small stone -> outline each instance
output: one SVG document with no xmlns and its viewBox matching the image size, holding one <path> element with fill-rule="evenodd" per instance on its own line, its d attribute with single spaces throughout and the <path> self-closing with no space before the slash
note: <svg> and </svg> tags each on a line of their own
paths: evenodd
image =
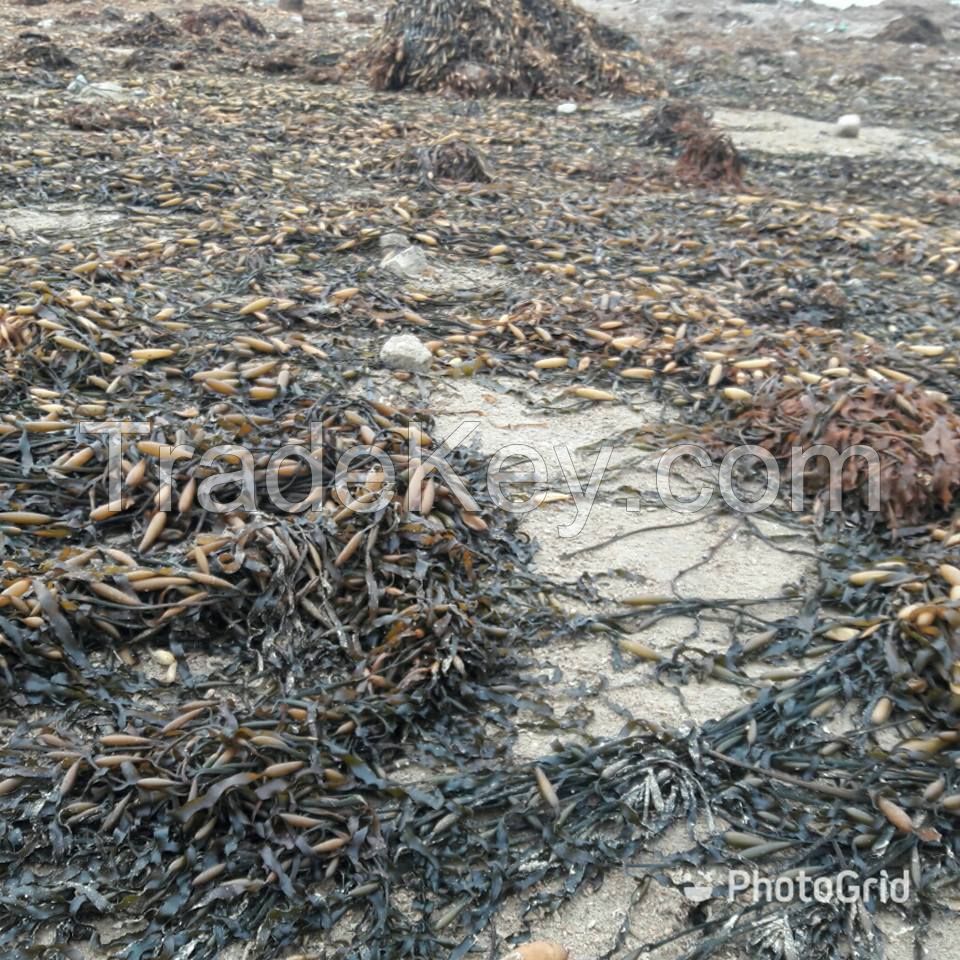
<svg viewBox="0 0 960 960">
<path fill-rule="evenodd" d="M 558 105 L 556 109 L 558 114 L 567 115 L 575 113 L 578 109 L 576 104 L 572 102 L 565 102 Z"/>
<path fill-rule="evenodd" d="M 382 235 L 379 240 L 379 244 L 381 248 L 386 250 L 398 248 L 405 248 L 410 245 L 408 237 L 405 234 L 397 232 L 389 232 Z"/>
<path fill-rule="evenodd" d="M 835 130 L 836 136 L 843 138 L 858 138 L 860 134 L 861 124 L 860 116 L 856 114 L 849 114 L 840 117 L 837 122 Z"/>
<path fill-rule="evenodd" d="M 823 307 L 829 307 L 838 310 L 844 310 L 850 305 L 847 296 L 837 283 L 833 281 L 825 281 L 812 290 L 811 299 L 814 304 Z"/>
<path fill-rule="evenodd" d="M 401 249 L 395 248 L 385 256 L 381 262 L 381 268 L 388 270 L 402 277 L 410 279 L 422 276 L 430 269 L 426 256 L 420 247 L 411 245 Z"/>
<path fill-rule="evenodd" d="M 73 79 L 67 87 L 66 91 L 71 94 L 76 93 L 88 86 L 89 82 L 81 72 Z"/>
<path fill-rule="evenodd" d="M 115 81 L 103 81 L 94 83 L 80 82 L 84 78 L 80 74 L 67 89 L 79 100 L 89 102 L 106 100 L 117 102 L 123 101 L 133 97 L 145 97 L 145 91 L 140 88 L 125 88 L 119 83 Z"/>
<path fill-rule="evenodd" d="M 380 360 L 387 367 L 392 369 L 420 373 L 427 372 L 430 368 L 434 357 L 424 344 L 415 336 L 411 334 L 402 334 L 390 337 L 383 345 L 380 352 Z"/>
</svg>

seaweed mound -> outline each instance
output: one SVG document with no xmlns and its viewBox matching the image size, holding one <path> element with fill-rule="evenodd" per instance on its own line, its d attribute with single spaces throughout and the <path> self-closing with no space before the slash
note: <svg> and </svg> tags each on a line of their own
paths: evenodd
<svg viewBox="0 0 960 960">
<path fill-rule="evenodd" d="M 161 17 L 150 11 L 126 27 L 116 31 L 109 35 L 108 42 L 110 46 L 134 46 L 138 47 L 161 46 L 173 41 L 178 37 L 179 31 Z"/>
<path fill-rule="evenodd" d="M 672 98 L 664 100 L 656 107 L 646 123 L 640 138 L 641 145 L 650 146 L 662 146 L 671 149 L 677 149 L 694 129 L 707 129 L 711 125 L 712 116 L 701 104 L 687 100 Z"/>
<path fill-rule="evenodd" d="M 466 183 L 488 183 L 494 179 L 494 169 L 489 157 L 469 142 L 453 137 L 444 140 L 428 147 L 418 147 L 406 152 L 399 160 L 396 166 L 399 173 L 417 175 L 427 184 L 432 184 L 439 180 L 448 180 Z"/>
<path fill-rule="evenodd" d="M 259 20 L 237 7 L 214 4 L 207 4 L 197 11 L 191 11 L 184 14 L 181 23 L 183 29 L 191 34 L 202 35 L 217 31 L 224 28 L 241 30 L 255 36 L 267 37 L 267 30 Z"/>
<path fill-rule="evenodd" d="M 891 21 L 874 39 L 881 41 L 886 41 L 910 44 L 921 44 L 931 46 L 941 46 L 946 42 L 941 28 L 932 20 L 921 14 L 908 14 Z"/>
<path fill-rule="evenodd" d="M 595 20 L 565 0 L 465 0 L 396 0 L 387 11 L 382 29 L 366 52 L 372 87 L 381 90 L 412 88 L 421 91 L 452 90 L 468 97 L 487 94 L 529 97 L 582 92 L 598 93 L 621 89 L 625 81 L 622 62 L 607 52 L 608 37 Z"/>
<path fill-rule="evenodd" d="M 676 168 L 678 176 L 689 183 L 710 184 L 721 184 L 736 187 L 741 186 L 746 164 L 730 136 L 708 128 L 701 131 L 691 131 L 685 136 L 683 151 L 678 159 Z"/>
</svg>

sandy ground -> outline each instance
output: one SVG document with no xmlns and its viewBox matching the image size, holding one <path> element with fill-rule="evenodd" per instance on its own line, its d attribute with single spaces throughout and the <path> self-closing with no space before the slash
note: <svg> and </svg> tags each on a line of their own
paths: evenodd
<svg viewBox="0 0 960 960">
<path fill-rule="evenodd" d="M 733 516 L 707 511 L 696 525 L 689 525 L 690 516 L 655 506 L 638 511 L 627 508 L 626 495 L 617 491 L 627 474 L 632 487 L 655 491 L 657 453 L 640 454 L 617 436 L 664 416 L 655 403 L 639 411 L 616 406 L 597 413 L 551 414 L 548 430 L 540 426 L 544 413 L 510 395 L 493 393 L 485 384 L 461 381 L 438 423 L 438 434 L 447 435 L 462 418 L 478 417 L 481 448 L 489 455 L 508 443 L 527 445 L 541 455 L 548 466 L 551 491 L 569 494 L 554 452 L 559 445 L 570 451 L 582 484 L 586 483 L 597 462 L 596 445 L 610 440 L 615 446 L 597 497 L 581 532 L 573 537 L 578 509 L 568 501 L 546 504 L 526 515 L 521 529 L 540 545 L 536 566 L 548 577 L 566 582 L 588 574 L 607 603 L 637 595 L 727 598 L 734 583 L 738 597 L 757 598 L 780 594 L 784 586 L 813 575 L 809 565 L 798 565 L 795 557 L 761 544 L 750 543 L 749 550 Z M 671 724 L 686 721 L 699 724 L 743 704 L 741 690 L 717 683 L 703 683 L 684 689 L 684 706 L 673 689 L 656 683 L 651 667 L 638 667 L 620 674 L 611 672 L 609 642 L 591 639 L 589 635 L 547 651 L 544 666 L 558 668 L 559 676 L 548 688 L 556 712 L 586 707 L 593 715 L 583 729 L 584 736 L 615 737 L 623 727 L 625 714 Z M 692 622 L 674 617 L 644 637 L 644 642 L 666 654 L 695 627 Z M 531 759 L 548 751 L 554 735 L 539 733 L 534 725 L 524 727 L 514 750 L 520 756 Z M 708 648 L 725 638 L 724 624 L 710 624 L 697 645 Z M 585 702 L 579 691 L 602 678 L 607 688 Z M 787 542 L 793 548 L 812 550 L 812 545 L 796 537 Z M 712 560 L 684 575 L 684 571 L 712 555 Z M 789 611 L 778 604 L 777 616 Z"/>
</svg>

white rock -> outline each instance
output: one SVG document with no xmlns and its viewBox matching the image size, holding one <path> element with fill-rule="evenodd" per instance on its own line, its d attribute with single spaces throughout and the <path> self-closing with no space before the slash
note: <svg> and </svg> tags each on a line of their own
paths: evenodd
<svg viewBox="0 0 960 960">
<path fill-rule="evenodd" d="M 386 249 L 405 248 L 410 245 L 409 239 L 405 234 L 397 232 L 389 232 L 382 235 L 379 239 L 379 244 L 381 248 Z"/>
<path fill-rule="evenodd" d="M 89 82 L 82 73 L 76 76 L 69 84 L 66 89 L 68 93 L 76 93 L 81 90 L 89 84 Z"/>
<path fill-rule="evenodd" d="M 89 102 L 93 101 L 106 100 L 117 102 L 126 100 L 132 97 L 137 98 L 145 96 L 146 92 L 140 88 L 125 88 L 119 83 L 115 81 L 107 81 L 79 84 L 77 80 L 82 79 L 82 76 L 73 81 L 68 89 L 79 100 Z"/>
<path fill-rule="evenodd" d="M 572 114 L 578 110 L 576 103 L 570 102 L 565 102 L 560 104 L 556 108 L 556 112 L 559 114 Z"/>
<path fill-rule="evenodd" d="M 849 114 L 840 117 L 836 125 L 835 130 L 836 136 L 844 138 L 858 138 L 860 133 L 861 125 L 861 120 L 859 115 L 853 114 Z"/>
<path fill-rule="evenodd" d="M 381 268 L 388 270 L 404 278 L 414 278 L 422 276 L 429 270 L 429 264 L 423 251 L 420 247 L 411 245 L 401 249 L 395 249 L 386 255 L 381 262 Z"/>
<path fill-rule="evenodd" d="M 77 95 L 79 99 L 87 101 L 100 100 L 104 100 L 119 101 L 124 99 L 125 95 L 122 86 L 118 83 L 111 81 L 105 81 L 86 85 L 80 90 Z"/>
<path fill-rule="evenodd" d="M 433 361 L 433 356 L 424 344 L 415 336 L 411 334 L 403 334 L 390 337 L 381 347 L 380 360 L 386 366 L 392 369 L 422 373 L 428 371 Z"/>
</svg>

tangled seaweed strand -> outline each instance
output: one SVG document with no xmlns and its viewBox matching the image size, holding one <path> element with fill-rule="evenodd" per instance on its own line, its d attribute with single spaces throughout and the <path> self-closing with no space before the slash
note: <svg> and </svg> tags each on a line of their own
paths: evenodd
<svg viewBox="0 0 960 960">
<path fill-rule="evenodd" d="M 910 545 L 916 566 L 897 572 L 879 607 L 874 587 L 850 587 L 847 569 L 837 569 L 828 551 L 823 568 L 825 584 L 821 601 L 847 611 L 839 620 L 811 620 L 805 616 L 782 620 L 765 640 L 772 655 L 798 643 L 805 654 L 823 657 L 817 668 L 781 686 L 759 687 L 754 702 L 684 739 L 664 731 L 642 731 L 588 748 L 568 746 L 529 769 L 451 780 L 442 785 L 443 810 L 475 818 L 457 853 L 472 867 L 468 909 L 462 908 L 463 874 L 432 870 L 425 852 L 418 867 L 430 880 L 429 897 L 451 884 L 446 901 L 461 904 L 463 926 L 475 934 L 484 928 L 501 889 L 517 893 L 536 881 L 548 891 L 527 901 L 528 911 L 559 906 L 584 882 L 627 862 L 638 876 L 659 877 L 673 865 L 754 869 L 773 877 L 802 868 L 808 877 L 832 877 L 852 868 L 862 880 L 908 874 L 915 890 L 906 914 L 924 930 L 941 891 L 956 882 L 960 782 L 954 761 L 958 737 L 953 632 L 960 617 L 948 604 L 936 607 L 946 619 L 923 635 L 897 611 L 895 584 L 925 583 L 916 610 L 931 610 L 923 596 L 942 604 L 945 590 L 936 565 L 950 552 L 925 536 Z M 883 957 L 883 939 L 858 903 L 729 903 L 726 874 L 714 891 L 714 915 L 698 925 L 630 952 L 631 958 L 693 935 L 693 946 L 676 947 L 684 960 L 702 960 L 734 946 L 770 960 L 800 955 L 821 960 L 847 952 L 856 957 Z M 667 825 L 704 818 L 709 837 L 661 862 L 650 863 L 649 844 Z M 853 701 L 868 704 L 851 731 L 831 738 L 816 719 Z M 734 644 L 725 661 L 735 671 L 759 653 Z M 879 747 L 876 732 L 902 726 L 909 729 L 893 746 Z M 669 605 L 658 617 L 676 615 L 682 605 Z M 497 865 L 487 884 L 483 865 Z M 453 954 L 464 956 L 472 935 Z M 865 908 L 877 907 L 876 891 Z M 960 583 L 960 568 L 949 574 Z"/>
<path fill-rule="evenodd" d="M 155 418 L 117 451 L 112 471 L 109 438 L 96 430 L 78 444 L 69 421 L 16 421 L 0 426 L 0 452 L 26 457 L 25 494 L 4 494 L 0 520 L 12 551 L 6 573 L 16 577 L 0 598 L 8 644 L 16 654 L 12 667 L 92 669 L 84 650 L 88 641 L 142 642 L 162 633 L 176 643 L 236 636 L 248 642 L 264 637 L 263 655 L 303 676 L 317 652 L 314 641 L 328 638 L 358 660 L 375 637 L 381 666 L 398 654 L 403 673 L 381 685 L 406 687 L 429 678 L 410 644 L 421 637 L 453 639 L 462 626 L 476 630 L 463 615 L 481 612 L 459 590 L 491 564 L 505 571 L 511 568 L 510 545 L 489 540 L 489 524 L 458 477 L 434 479 L 428 459 L 434 442 L 413 420 L 386 404 L 282 397 L 297 375 L 290 367 L 298 342 L 242 336 L 219 347 L 221 367 L 204 369 L 182 353 L 183 375 L 202 385 L 201 405 Z M 15 375 L 35 385 L 56 380 L 61 369 L 101 369 L 105 353 L 87 349 L 59 323 L 45 331 L 30 322 L 5 329 Z M 177 346 L 135 349 L 128 377 L 146 387 L 154 376 L 149 363 L 178 353 Z M 478 487 L 480 504 L 490 500 L 478 481 L 483 463 L 458 451 L 449 461 Z M 245 412 L 238 402 L 246 392 L 253 398 L 277 397 L 272 416 Z M 32 544 L 48 538 L 60 544 L 55 566 L 36 560 Z M 446 571 L 434 583 L 449 592 L 444 600 L 422 593 L 424 578 L 433 583 L 431 554 Z M 359 480 L 349 483 L 335 471 L 345 451 L 354 451 Z M 118 422 L 130 409 L 122 399 L 112 411 L 98 406 L 107 424 Z M 93 407 L 64 396 L 81 416 Z M 124 489 L 114 496 L 117 469 L 125 472 Z M 389 486 L 384 464 L 396 475 L 396 487 Z M 454 662 L 471 658 L 468 643 Z M 248 468 L 245 474 L 230 470 L 239 460 Z"/>
<path fill-rule="evenodd" d="M 35 42 L 25 41 L 20 44 L 18 53 L 25 63 L 54 70 L 74 67 L 74 62 L 57 44 L 50 42 Z"/>
<path fill-rule="evenodd" d="M 304 907 L 320 930 L 363 897 L 374 915 L 363 937 L 376 941 L 397 911 L 381 889 L 396 835 L 390 824 L 395 788 L 384 779 L 381 765 L 409 752 L 405 742 L 447 741 L 446 758 L 484 753 L 475 718 L 504 723 L 515 708 L 511 686 L 516 645 L 569 630 L 539 601 L 526 565 L 530 551 L 509 537 L 486 507 L 464 513 L 446 484 L 400 450 L 399 436 L 432 443 L 420 428 L 386 405 L 345 400 L 293 401 L 291 413 L 270 418 L 228 414 L 215 388 L 206 408 L 176 440 L 203 441 L 203 423 L 240 430 L 257 461 L 250 421 L 294 450 L 295 422 L 321 424 L 324 451 L 312 454 L 322 474 L 278 468 L 283 497 L 320 506 L 331 493 L 330 513 L 285 514 L 238 503 L 226 514 L 200 509 L 204 468 L 175 457 L 174 473 L 157 468 L 174 448 L 154 439 L 129 441 L 126 496 L 88 519 L 86 504 L 101 501 L 108 481 L 97 443 L 81 447 L 24 424 L 31 463 L 28 501 L 5 503 L 3 532 L 14 548 L 6 570 L 18 576 L 0 595 L 4 687 L 20 704 L 74 701 L 53 726 L 26 724 L 4 751 L 19 760 L 1 765 L 2 859 L 9 869 L 40 850 L 53 868 L 41 880 L 27 873 L 16 889 L 26 908 L 3 909 L 0 939 L 13 956 L 32 941 L 39 924 L 56 921 L 71 938 L 89 936 L 73 899 L 61 898 L 66 885 L 81 885 L 84 901 L 100 913 L 152 919 L 127 956 L 149 956 L 202 937 L 207 957 L 229 938 L 247 935 L 269 914 L 271 935 L 279 944 L 301 934 Z M 136 676 L 136 652 L 163 636 L 164 649 L 150 653 L 168 668 L 163 682 L 209 690 L 211 677 L 193 678 L 177 657 L 193 650 L 235 655 L 232 674 L 252 655 L 258 669 L 245 677 L 249 706 L 207 697 L 170 707 L 146 707 L 130 698 L 142 692 L 169 704 L 162 687 Z M 34 383 L 61 360 L 47 330 L 29 352 L 15 355 Z M 356 461 L 360 487 L 337 495 L 333 468 L 341 451 L 359 445 L 367 453 Z M 385 481 L 369 468 L 382 460 L 387 450 L 400 477 L 397 492 L 372 513 L 363 511 Z M 144 540 L 156 526 L 158 496 L 170 482 L 180 494 L 154 543 Z M 483 501 L 479 459 L 462 453 L 450 461 Z M 29 539 L 53 535 L 60 543 L 55 564 L 37 563 Z M 210 915 L 223 900 L 243 899 L 242 915 L 226 926 Z M 254 473 L 256 501 L 267 504 L 268 470 Z M 109 871 L 98 868 L 104 842 L 118 846 Z M 44 521 L 39 507 L 58 513 Z"/>
<path fill-rule="evenodd" d="M 715 128 L 710 113 L 700 104 L 694 101 L 671 98 L 662 101 L 647 119 L 640 141 L 644 145 L 662 146 L 679 153 L 675 171 L 682 181 L 700 185 L 723 186 L 742 189 L 746 162 L 730 137 Z"/>
<path fill-rule="evenodd" d="M 682 132 L 683 150 L 677 162 L 677 172 L 681 179 L 697 183 L 723 184 L 737 189 L 741 186 L 746 164 L 729 135 L 709 130 L 705 132 L 693 131 Z"/>
</svg>

